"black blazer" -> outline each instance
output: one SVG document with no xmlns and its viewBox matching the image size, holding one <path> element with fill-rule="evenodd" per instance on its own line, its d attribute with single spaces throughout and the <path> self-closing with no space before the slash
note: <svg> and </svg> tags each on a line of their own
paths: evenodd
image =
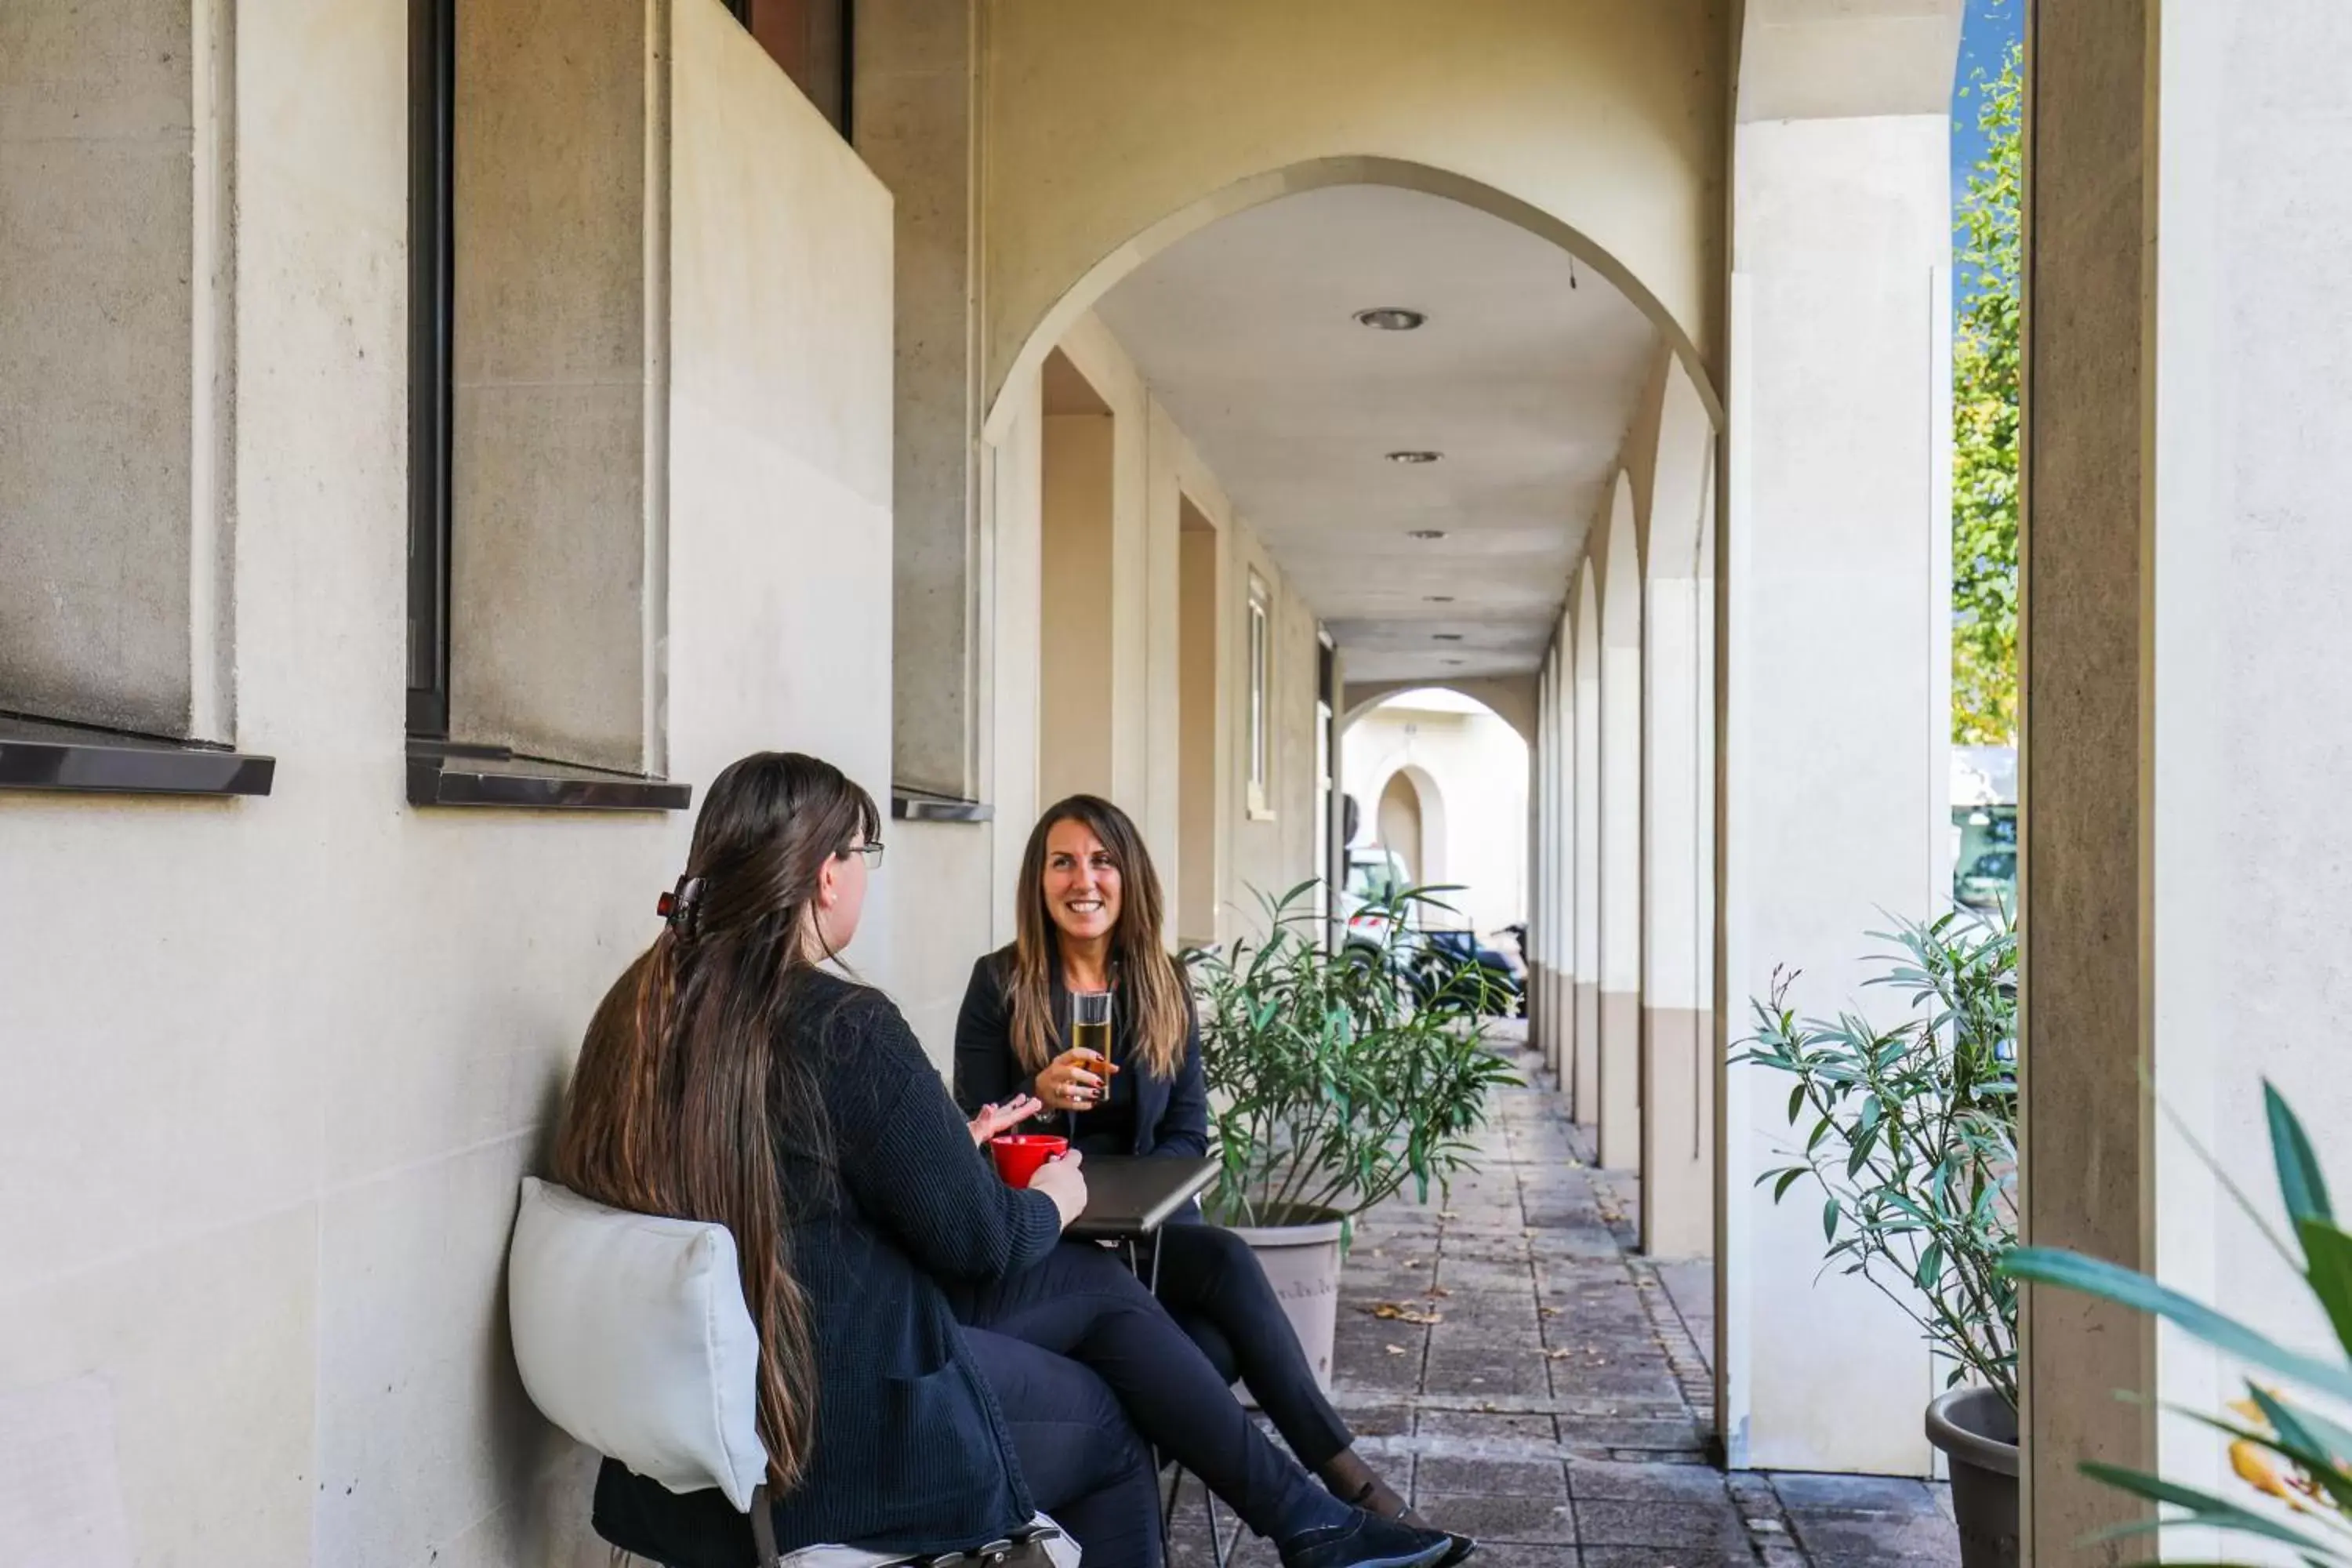
<svg viewBox="0 0 2352 1568">
<path fill-rule="evenodd" d="M 1058 1212 L 1045 1194 L 1010 1188 L 998 1180 L 902 1016 L 880 994 L 822 972 L 811 976 L 780 1050 L 809 1063 L 832 1126 L 830 1166 L 800 1149 L 780 1149 L 791 1226 L 792 1266 L 812 1312 L 817 1391 L 814 1455 L 803 1482 L 774 1507 L 780 1548 L 838 1542 L 929 1554 L 996 1539 L 1035 1513 L 994 1396 L 966 1346 L 941 1286 L 993 1280 L 1042 1260 L 1059 1241 Z M 606 1460 L 595 1488 L 594 1521 L 600 1535 L 628 1552 L 680 1568 L 745 1568 L 756 1556 L 749 1523 L 714 1489 L 678 1496 Z"/>
<path fill-rule="evenodd" d="M 976 1116 L 981 1107 L 1034 1090 L 1034 1076 L 1021 1066 L 1012 1038 L 1008 985 L 1013 970 L 1013 949 L 1009 945 L 976 962 L 955 1031 L 954 1093 L 966 1116 Z M 1196 1011 L 1187 993 L 1188 1028 L 1183 1058 L 1172 1080 L 1135 1067 L 1136 1154 L 1208 1155 L 1207 1096 Z M 1120 1007 L 1114 1010 L 1114 1056 L 1124 1065 L 1136 1063 L 1130 1014 Z M 1066 1016 L 1066 991 L 1057 961 L 1054 980 L 1055 1055 L 1062 1051 L 1060 1020 Z"/>
</svg>

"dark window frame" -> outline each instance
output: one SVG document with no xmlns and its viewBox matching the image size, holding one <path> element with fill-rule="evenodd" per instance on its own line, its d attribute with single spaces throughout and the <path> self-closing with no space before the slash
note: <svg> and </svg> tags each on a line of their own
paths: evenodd
<svg viewBox="0 0 2352 1568">
<path fill-rule="evenodd" d="M 451 420 L 453 408 L 455 0 L 410 0 L 410 502 L 407 574 L 408 645 L 406 731 L 413 737 L 445 740 L 450 733 Z"/>
<path fill-rule="evenodd" d="M 838 107 L 837 117 L 803 84 L 795 84 L 835 129 L 845 142 L 853 142 L 856 16 L 856 0 L 835 0 L 839 6 L 837 21 L 839 46 L 838 73 L 833 86 Z M 721 0 L 733 19 L 757 37 L 753 14 L 760 0 Z"/>
</svg>

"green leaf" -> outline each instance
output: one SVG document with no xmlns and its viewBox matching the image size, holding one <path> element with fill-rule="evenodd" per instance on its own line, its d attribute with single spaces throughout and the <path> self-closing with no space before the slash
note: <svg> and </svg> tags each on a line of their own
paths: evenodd
<svg viewBox="0 0 2352 1568">
<path fill-rule="evenodd" d="M 1914 1279 L 1922 1290 L 1931 1290 L 1941 1277 L 1943 1265 L 1943 1248 L 1941 1243 L 1931 1243 L 1922 1255 Z"/>
<path fill-rule="evenodd" d="M 2306 1260 L 2306 1280 L 2326 1312 L 2347 1357 L 2352 1355 L 2352 1238 L 2326 1221 L 2314 1217 L 2299 1217 L 2296 1224 L 2297 1234 L 2302 1242 Z"/>
<path fill-rule="evenodd" d="M 2324 1176 L 2307 1136 L 2293 1110 L 2273 1085 L 2264 1080 L 2264 1099 L 2282 1197 L 2289 1216 L 2298 1222 L 2309 1217 L 2332 1222 L 2333 1216 Z"/>
<path fill-rule="evenodd" d="M 1787 1119 L 1793 1126 L 1804 1104 L 1807 1086 L 1801 1080 L 1792 1088 L 1788 1105 Z"/>
<path fill-rule="evenodd" d="M 1833 1193 L 1827 1198 L 1823 1213 L 1823 1226 L 1825 1241 L 1834 1240 L 1841 1210 L 1841 1202 Z"/>
<path fill-rule="evenodd" d="M 2137 1521 L 2092 1536 L 2092 1542 L 2104 1542 L 2189 1522 L 2277 1541 L 2304 1551 L 2326 1553 L 2329 1549 L 2316 1540 L 2264 1515 L 2215 1495 L 2138 1471 L 2087 1460 L 2077 1467 L 2082 1473 L 2116 1489 L 2147 1500 L 2189 1510 L 2186 1516 L 2150 1522 Z"/>
<path fill-rule="evenodd" d="M 2246 1326 L 2148 1278 L 2114 1264 L 2057 1248 L 2026 1247 L 2011 1250 L 1999 1267 L 2004 1275 L 2093 1295 L 2169 1321 L 2210 1344 L 2246 1363 L 2292 1379 L 2338 1400 L 2352 1401 L 2352 1370 L 2285 1349 Z"/>
<path fill-rule="evenodd" d="M 1798 1179 L 1807 1173 L 1803 1167 L 1795 1167 L 1788 1170 L 1781 1174 L 1773 1190 L 1773 1201 L 1777 1204 L 1783 1198 L 1790 1185 Z"/>
</svg>

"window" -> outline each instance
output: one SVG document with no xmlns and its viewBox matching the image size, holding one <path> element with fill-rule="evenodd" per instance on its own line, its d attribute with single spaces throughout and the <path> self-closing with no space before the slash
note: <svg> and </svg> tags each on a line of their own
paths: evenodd
<svg viewBox="0 0 2352 1568">
<path fill-rule="evenodd" d="M 850 125 L 850 37 L 853 10 L 851 0 L 726 0 L 730 11 L 835 129 L 847 138 Z"/>
<path fill-rule="evenodd" d="M 1249 578 L 1247 633 L 1248 640 L 1248 808 L 1254 816 L 1272 816 L 1270 768 L 1272 745 L 1270 701 L 1271 650 L 1270 600 L 1266 585 L 1253 573 Z"/>
<path fill-rule="evenodd" d="M 449 562 L 450 558 L 455 70 L 455 0 L 410 0 L 411 195 L 410 206 L 411 302 L 410 513 L 407 590 L 408 610 L 407 730 L 414 737 L 446 738 L 449 729 Z"/>
</svg>

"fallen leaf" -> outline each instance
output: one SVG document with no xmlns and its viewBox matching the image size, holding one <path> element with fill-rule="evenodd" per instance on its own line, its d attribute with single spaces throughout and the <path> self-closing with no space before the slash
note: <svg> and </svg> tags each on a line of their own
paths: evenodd
<svg viewBox="0 0 2352 1568">
<path fill-rule="evenodd" d="M 1547 1359 L 1554 1361 L 1568 1359 L 1576 1353 L 1572 1349 L 1549 1349 L 1541 1352 Z"/>
<path fill-rule="evenodd" d="M 1451 1221 L 1459 1217 L 1455 1211 L 1440 1211 L 1436 1216 L 1443 1221 Z"/>
<path fill-rule="evenodd" d="M 1448 1289 L 1442 1286 L 1434 1286 L 1425 1294 L 1432 1299 L 1443 1299 L 1449 1298 L 1452 1293 Z"/>
<path fill-rule="evenodd" d="M 1395 1302 L 1378 1302 L 1369 1307 L 1359 1309 L 1379 1319 L 1400 1321 L 1419 1326 L 1435 1325 L 1442 1321 L 1441 1315 Z"/>
<path fill-rule="evenodd" d="M 1559 1317 L 1564 1310 L 1556 1306 L 1545 1306 L 1540 1309 L 1540 1315 L 1548 1319 Z"/>
<path fill-rule="evenodd" d="M 1389 1344 L 1384 1346 L 1386 1352 L 1391 1355 L 1402 1355 L 1406 1353 L 1404 1347 L 1398 1345 Z"/>
</svg>

